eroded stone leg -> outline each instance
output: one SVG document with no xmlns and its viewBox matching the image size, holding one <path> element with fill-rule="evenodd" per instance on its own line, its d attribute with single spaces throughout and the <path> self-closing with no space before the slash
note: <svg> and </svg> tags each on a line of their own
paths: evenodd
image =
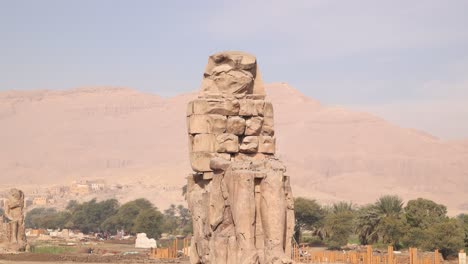
<svg viewBox="0 0 468 264">
<path fill-rule="evenodd" d="M 256 219 L 255 228 L 255 246 L 259 255 L 260 263 L 260 264 L 264 264 L 264 241 L 265 239 L 262 225 L 261 214 L 261 189 L 260 187 L 261 179 L 255 179 L 255 193 L 256 211 L 255 215 Z"/>
<path fill-rule="evenodd" d="M 196 176 L 188 176 L 187 193 L 187 197 L 189 208 L 192 214 L 193 226 L 193 236 L 190 253 L 191 263 L 209 263 L 210 256 L 209 247 L 209 239 L 210 233 L 208 221 L 208 211 L 209 197 L 210 181 L 201 179 Z"/>
<path fill-rule="evenodd" d="M 290 255 L 292 251 L 292 238 L 294 234 L 295 226 L 294 200 L 292 193 L 292 190 L 290 184 L 290 177 L 288 176 L 284 176 L 284 188 L 286 199 L 286 204 L 287 208 L 286 215 L 286 226 L 285 243 L 284 247 L 286 256 L 290 256 Z"/>
<path fill-rule="evenodd" d="M 283 171 L 269 171 L 261 184 L 261 195 L 262 193 L 261 206 L 262 222 L 265 238 L 265 251 L 266 263 L 291 263 L 290 259 L 287 256 L 284 251 L 285 240 L 286 212 L 286 199 L 284 191 L 283 175 Z"/>
<path fill-rule="evenodd" d="M 225 178 L 229 195 L 228 199 L 230 204 L 234 222 L 236 229 L 236 235 L 238 247 L 238 263 L 247 264 L 256 264 L 260 261 L 255 247 L 255 207 L 254 184 L 254 174 L 249 171 L 232 171 L 228 170 L 226 173 Z"/>
<path fill-rule="evenodd" d="M 234 257 L 230 255 L 231 242 L 231 238 L 234 238 L 234 243 L 237 243 L 235 237 L 235 229 L 230 206 L 227 200 L 229 195 L 222 190 L 226 188 L 223 173 L 217 173 L 213 178 L 211 187 L 209 211 L 209 221 L 212 232 L 212 236 L 210 242 L 210 251 L 211 263 L 221 264 L 236 263 L 237 259 L 238 258 L 230 259 Z"/>
</svg>

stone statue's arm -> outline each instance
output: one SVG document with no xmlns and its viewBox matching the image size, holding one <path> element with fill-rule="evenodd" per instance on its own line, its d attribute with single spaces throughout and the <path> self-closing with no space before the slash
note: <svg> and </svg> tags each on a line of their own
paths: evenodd
<svg viewBox="0 0 468 264">
<path fill-rule="evenodd" d="M 8 203 L 5 204 L 4 213 L 4 217 L 7 221 L 8 222 L 12 221 L 13 218 L 10 213 L 11 209 L 10 204 Z"/>
</svg>

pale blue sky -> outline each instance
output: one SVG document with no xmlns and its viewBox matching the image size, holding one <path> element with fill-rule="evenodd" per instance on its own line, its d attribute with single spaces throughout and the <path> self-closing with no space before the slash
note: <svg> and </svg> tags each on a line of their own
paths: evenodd
<svg viewBox="0 0 468 264">
<path fill-rule="evenodd" d="M 257 55 L 265 82 L 287 82 L 305 94 L 327 104 L 342 105 L 375 113 L 403 126 L 425 130 L 443 138 L 468 138 L 468 89 L 468 1 L 399 1 L 336 1 L 332 0 L 264 1 L 188 1 L 50 0 L 0 0 L 0 90 L 19 89 L 64 89 L 82 86 L 110 85 L 131 87 L 143 91 L 169 96 L 198 88 L 208 55 L 217 51 L 233 49 L 246 51 Z"/>
</svg>

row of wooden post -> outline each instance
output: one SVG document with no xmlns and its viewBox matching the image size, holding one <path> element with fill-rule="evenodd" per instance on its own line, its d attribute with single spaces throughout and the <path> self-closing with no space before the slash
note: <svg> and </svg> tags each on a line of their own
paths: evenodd
<svg viewBox="0 0 468 264">
<path fill-rule="evenodd" d="M 393 247 L 389 246 L 386 254 L 381 255 L 381 254 L 374 255 L 372 246 L 366 246 L 366 253 L 353 251 L 348 252 L 340 251 L 328 251 L 310 252 L 306 254 L 306 247 L 304 246 L 300 247 L 297 243 L 293 243 L 293 251 L 291 256 L 294 261 L 305 263 L 339 263 L 362 264 L 436 264 L 440 264 L 440 256 L 438 250 L 435 250 L 434 253 L 429 255 L 425 254 L 418 258 L 418 252 L 416 248 L 409 248 L 409 257 L 401 256 L 396 257 L 394 254 Z M 459 263 L 463 264 L 467 263 Z"/>
<path fill-rule="evenodd" d="M 178 253 L 179 243 L 178 239 L 174 239 L 169 247 L 159 248 L 155 248 L 151 249 L 150 256 L 151 258 L 158 259 L 173 259 L 178 258 Z M 184 256 L 189 256 L 190 239 L 186 238 L 184 238 L 182 242 L 183 242 L 182 246 L 182 252 Z"/>
</svg>

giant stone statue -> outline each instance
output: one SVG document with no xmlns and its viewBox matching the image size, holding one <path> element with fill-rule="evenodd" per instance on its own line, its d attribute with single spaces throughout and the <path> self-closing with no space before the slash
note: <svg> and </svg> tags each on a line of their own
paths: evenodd
<svg viewBox="0 0 468 264">
<path fill-rule="evenodd" d="M 188 204 L 192 214 L 194 235 L 192 239 L 190 257 L 191 263 L 210 264 L 268 264 L 293 263 L 291 259 L 291 241 L 294 229 L 294 209 L 289 177 L 285 175 L 286 170 L 284 166 L 275 156 L 275 136 L 272 104 L 265 100 L 265 92 L 255 56 L 242 52 L 229 51 L 215 54 L 209 57 L 198 98 L 188 103 L 187 117 L 190 159 L 194 173 L 188 177 L 187 192 Z"/>
<path fill-rule="evenodd" d="M 0 217 L 0 249 L 3 249 L 5 251 L 24 251 L 27 245 L 25 232 L 24 219 L 24 193 L 17 189 L 11 189 L 9 192 L 8 197 L 5 203 L 4 208 L 4 215 Z"/>
</svg>

